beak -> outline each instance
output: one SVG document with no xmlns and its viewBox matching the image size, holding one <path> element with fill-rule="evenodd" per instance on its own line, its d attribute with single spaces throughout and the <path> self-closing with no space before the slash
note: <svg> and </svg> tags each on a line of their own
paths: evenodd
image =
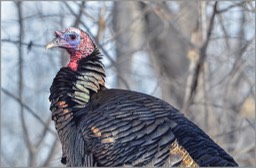
<svg viewBox="0 0 256 168">
<path fill-rule="evenodd" d="M 55 31 L 55 33 L 56 37 L 49 43 L 45 46 L 45 49 L 48 49 L 56 47 L 65 47 L 66 44 L 67 46 L 67 42 L 62 38 L 61 37 L 64 32 L 60 31 Z"/>
<path fill-rule="evenodd" d="M 48 43 L 45 47 L 46 49 L 55 48 L 53 47 L 58 47 L 59 45 L 59 39 L 60 41 L 59 37 L 54 38 L 50 43 Z"/>
<path fill-rule="evenodd" d="M 44 47 L 47 49 L 48 49 L 56 47 L 69 48 L 70 44 L 64 39 L 60 37 L 57 37 L 55 38 L 49 43 Z"/>
<path fill-rule="evenodd" d="M 53 42 L 48 43 L 45 47 L 45 49 L 49 49 L 55 47 L 56 47 Z"/>
</svg>

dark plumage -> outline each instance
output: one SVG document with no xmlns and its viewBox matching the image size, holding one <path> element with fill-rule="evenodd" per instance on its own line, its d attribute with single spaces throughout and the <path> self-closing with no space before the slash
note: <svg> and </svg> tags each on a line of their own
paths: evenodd
<svg viewBox="0 0 256 168">
<path fill-rule="evenodd" d="M 234 160 L 206 134 L 176 109 L 164 101 L 146 94 L 126 90 L 114 89 L 108 89 L 104 86 L 105 82 L 105 76 L 104 67 L 101 61 L 101 55 L 99 51 L 88 35 L 81 30 L 74 28 L 70 28 L 64 31 L 57 31 L 55 40 L 47 45 L 47 48 L 58 46 L 67 49 L 71 56 L 68 66 L 61 68 L 54 80 L 50 90 L 51 94 L 50 96 L 52 116 L 62 145 L 63 156 L 61 162 L 69 166 L 178 166 L 184 166 L 188 167 L 201 166 L 238 166 Z"/>
</svg>

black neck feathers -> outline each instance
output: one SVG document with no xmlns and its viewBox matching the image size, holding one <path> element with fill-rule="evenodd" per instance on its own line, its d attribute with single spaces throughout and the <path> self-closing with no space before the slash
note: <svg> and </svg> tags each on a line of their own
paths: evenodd
<svg viewBox="0 0 256 168">
<path fill-rule="evenodd" d="M 71 70 L 69 67 L 64 67 L 60 69 L 53 81 L 52 85 L 50 89 L 50 95 L 49 99 L 51 103 L 50 108 L 52 112 L 53 120 L 61 122 L 67 118 L 72 118 L 73 114 L 74 113 L 82 108 L 84 108 L 90 100 L 90 97 L 95 93 L 104 88 L 105 82 L 105 73 L 104 66 L 101 61 L 102 57 L 98 49 L 96 49 L 93 53 L 86 57 L 81 59 L 78 63 L 78 67 L 76 71 Z M 65 117 L 59 117 L 61 116 L 67 116 Z"/>
</svg>

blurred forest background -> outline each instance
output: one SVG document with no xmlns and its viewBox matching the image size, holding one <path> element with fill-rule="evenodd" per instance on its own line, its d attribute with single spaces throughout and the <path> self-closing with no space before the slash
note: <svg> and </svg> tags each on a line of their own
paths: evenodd
<svg viewBox="0 0 256 168">
<path fill-rule="evenodd" d="M 26 1 L 6 2 L 1 1 L 1 165 L 5 167 L 24 166 L 61 166 L 61 147 L 51 117 L 48 98 L 50 86 L 55 75 L 59 69 L 67 64 L 68 57 L 65 51 L 60 49 L 45 50 L 44 45 L 53 39 L 55 30 L 61 30 L 71 26 L 78 27 L 86 31 L 91 35 L 103 54 L 107 76 L 106 87 L 128 89 L 143 92 L 161 98 L 181 110 L 187 117 L 198 125 L 216 142 L 235 158 L 240 166 L 255 166 L 255 66 L 255 1 L 193 1 L 164 1 L 160 2 L 136 1 L 119 2 L 113 1 L 105 1 L 101 2 L 93 1 L 78 1 L 30 2 Z"/>
</svg>

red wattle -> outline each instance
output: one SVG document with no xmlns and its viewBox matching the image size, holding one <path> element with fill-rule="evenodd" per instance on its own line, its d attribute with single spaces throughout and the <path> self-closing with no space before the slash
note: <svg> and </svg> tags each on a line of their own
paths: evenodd
<svg viewBox="0 0 256 168">
<path fill-rule="evenodd" d="M 69 68 L 74 71 L 77 71 L 78 65 L 78 63 L 76 62 L 69 62 L 68 65 Z"/>
<path fill-rule="evenodd" d="M 78 67 L 78 61 L 82 58 L 81 54 L 77 53 L 74 55 L 70 56 L 70 60 L 67 66 L 68 66 L 71 70 L 76 71 Z"/>
</svg>

